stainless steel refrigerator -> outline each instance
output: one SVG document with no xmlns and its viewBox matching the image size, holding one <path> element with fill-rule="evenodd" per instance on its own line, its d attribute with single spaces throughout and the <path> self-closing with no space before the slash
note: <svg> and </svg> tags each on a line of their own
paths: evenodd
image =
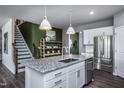
<svg viewBox="0 0 124 93">
<path fill-rule="evenodd" d="M 103 70 L 110 72 L 113 72 L 113 45 L 112 47 L 113 43 L 112 45 L 113 41 L 113 37 L 111 36 L 97 36 L 99 37 L 94 37 L 94 59 L 93 66 L 94 64 L 94 69 L 98 69 Z"/>
</svg>

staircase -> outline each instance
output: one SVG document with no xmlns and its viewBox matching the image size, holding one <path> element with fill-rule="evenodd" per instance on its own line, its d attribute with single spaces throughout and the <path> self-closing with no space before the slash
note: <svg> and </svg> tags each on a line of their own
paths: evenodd
<svg viewBox="0 0 124 93">
<path fill-rule="evenodd" d="M 30 50 L 27 45 L 17 25 L 16 27 L 14 37 L 15 42 L 14 47 L 16 51 L 16 57 L 15 55 L 16 60 L 15 58 L 16 62 L 15 63 L 16 67 L 15 65 L 16 69 L 16 74 L 24 71 L 25 70 L 25 66 L 20 62 L 33 59 L 32 52 L 31 54 Z"/>
</svg>

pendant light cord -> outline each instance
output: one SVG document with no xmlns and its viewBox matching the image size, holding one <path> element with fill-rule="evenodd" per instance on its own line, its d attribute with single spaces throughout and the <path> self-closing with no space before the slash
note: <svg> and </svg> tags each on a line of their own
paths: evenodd
<svg viewBox="0 0 124 93">
<path fill-rule="evenodd" d="M 44 8 L 45 12 L 45 17 L 46 15 L 46 4 Z"/>
<path fill-rule="evenodd" d="M 71 22 L 72 15 L 72 11 L 70 9 L 70 27 L 72 25 Z"/>
</svg>

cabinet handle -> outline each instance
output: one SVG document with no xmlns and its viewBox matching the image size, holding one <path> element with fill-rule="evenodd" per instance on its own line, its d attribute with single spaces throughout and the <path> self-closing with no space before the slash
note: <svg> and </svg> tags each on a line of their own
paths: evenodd
<svg viewBox="0 0 124 93">
<path fill-rule="evenodd" d="M 80 77 L 80 70 L 78 70 L 77 73 L 77 77 Z"/>
<path fill-rule="evenodd" d="M 55 77 L 59 76 L 63 73 L 62 72 L 58 72 L 60 73 L 55 74 Z"/>
<path fill-rule="evenodd" d="M 55 82 L 55 85 L 57 85 L 61 83 L 62 81 L 63 80 L 59 80 Z"/>
</svg>

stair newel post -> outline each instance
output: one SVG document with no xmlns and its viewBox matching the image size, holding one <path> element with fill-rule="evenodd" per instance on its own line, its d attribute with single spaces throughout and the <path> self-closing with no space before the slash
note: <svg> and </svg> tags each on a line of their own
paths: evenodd
<svg viewBox="0 0 124 93">
<path fill-rule="evenodd" d="M 13 50 L 14 54 L 13 57 L 15 65 L 15 73 L 17 76 L 18 72 L 18 59 L 17 61 L 18 57 L 17 55 L 18 51 L 15 47 L 15 43 L 11 44 L 13 45 Z"/>
<path fill-rule="evenodd" d="M 15 52 L 16 56 L 15 55 L 16 59 L 15 57 L 16 62 L 15 60 L 16 64 L 16 74 L 18 74 L 18 59 L 17 61 L 18 57 L 18 53 L 17 55 L 18 51 L 19 50 L 15 49 L 16 53 Z"/>
</svg>

